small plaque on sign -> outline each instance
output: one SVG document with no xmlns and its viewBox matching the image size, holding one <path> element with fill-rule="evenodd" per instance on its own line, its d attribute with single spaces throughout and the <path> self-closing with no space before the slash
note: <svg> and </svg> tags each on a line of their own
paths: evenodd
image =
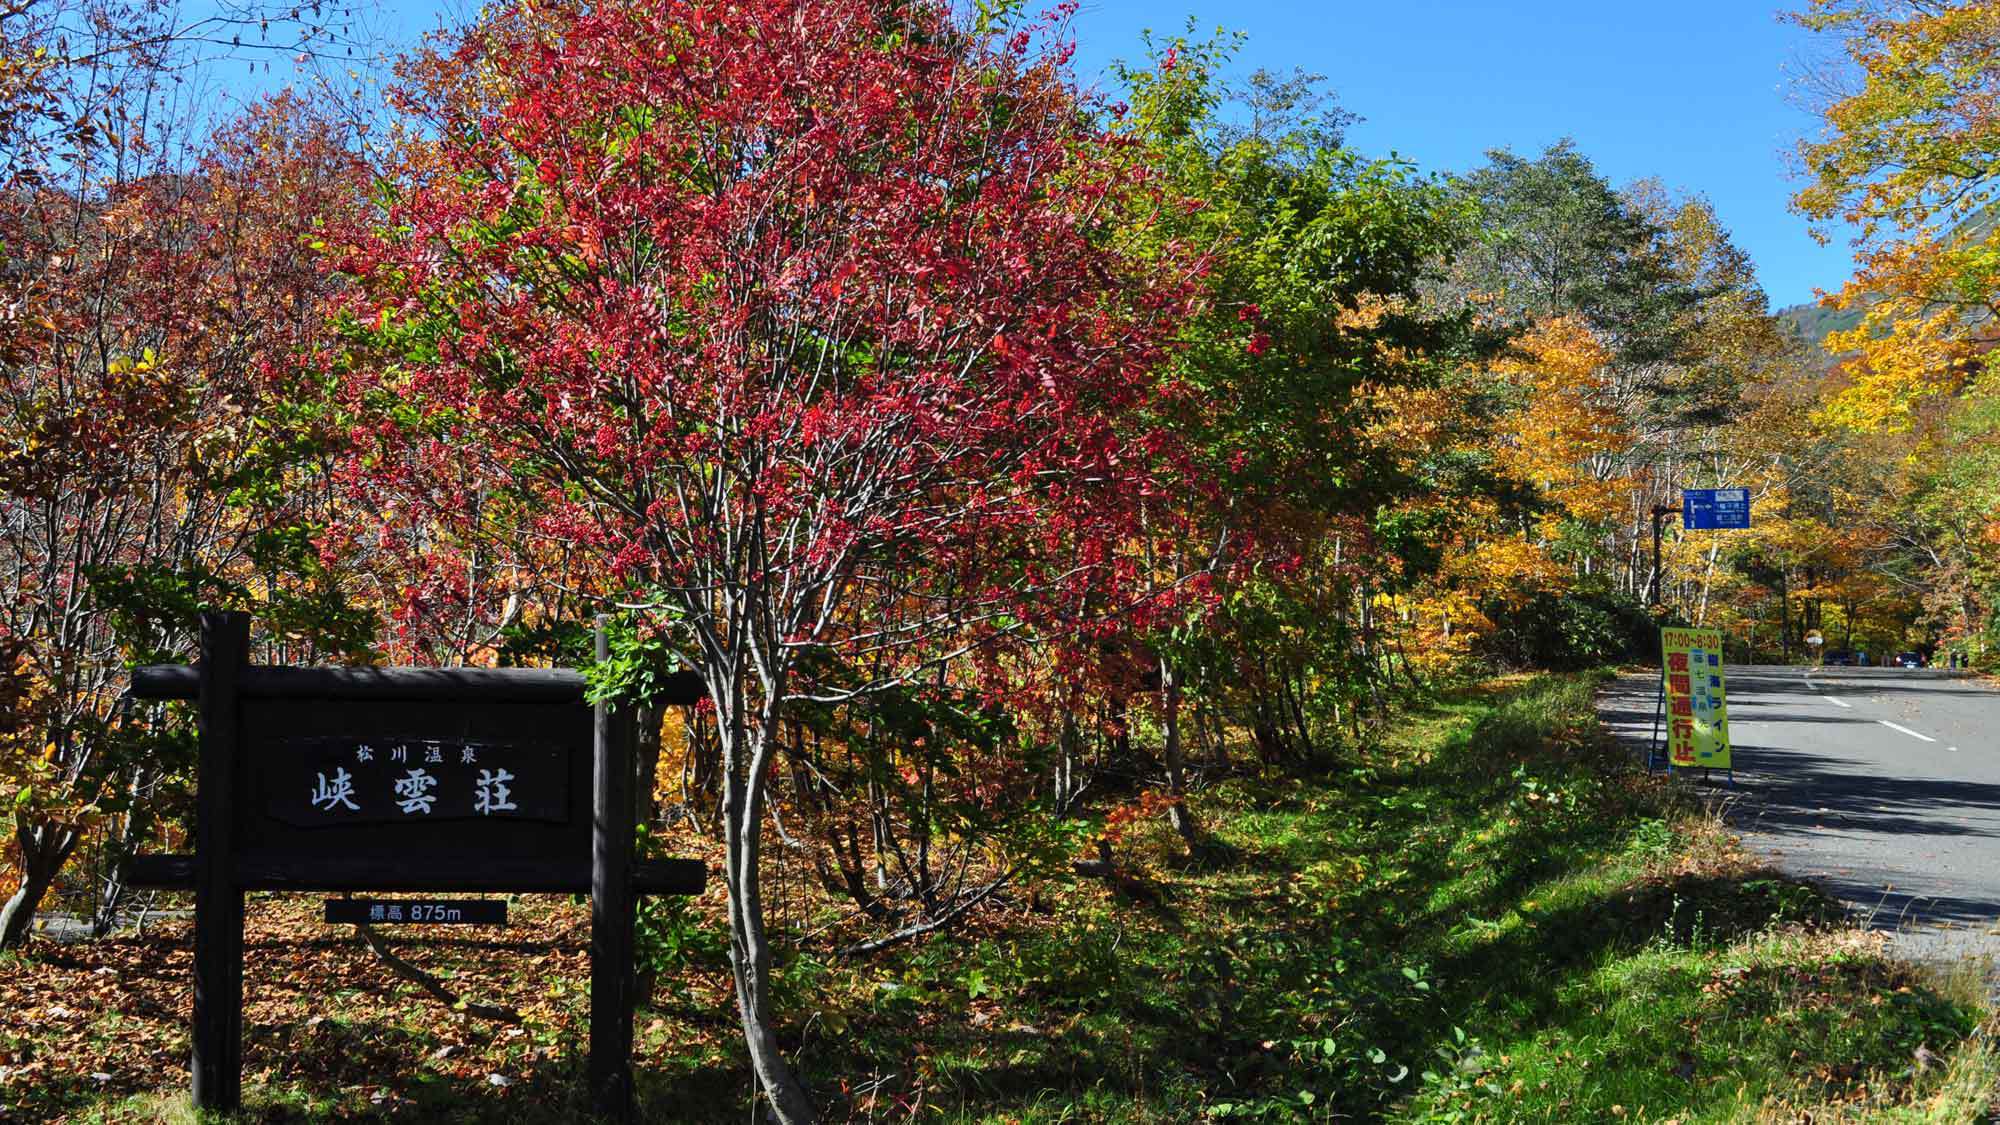
<svg viewBox="0 0 2000 1125">
<path fill-rule="evenodd" d="M 359 899 L 339 899 L 324 901 L 324 921 L 331 924 L 408 924 L 431 925 L 470 924 L 504 925 L 506 921 L 506 902 L 501 900 L 440 900 L 424 899 L 391 901 Z"/>
</svg>

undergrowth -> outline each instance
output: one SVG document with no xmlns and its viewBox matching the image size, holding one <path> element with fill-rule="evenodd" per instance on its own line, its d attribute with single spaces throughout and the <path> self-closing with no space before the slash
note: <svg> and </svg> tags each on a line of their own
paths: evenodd
<svg viewBox="0 0 2000 1125">
<path fill-rule="evenodd" d="M 1593 676 L 1549 677 L 1475 690 L 1407 716 L 1391 740 L 1355 763 L 1311 777 L 1228 781 L 1201 801 L 1217 846 L 1188 864 L 1164 828 L 1137 843 L 1170 891 L 1159 908 L 1125 901 L 1093 885 L 1071 888 L 1046 916 L 962 946 L 942 943 L 878 967 L 837 1036 L 814 1040 L 807 1055 L 821 1076 L 882 1070 L 880 1059 L 916 1060 L 917 1078 L 847 1102 L 857 1116 L 926 1106 L 949 1120 L 1533 1121 L 1798 1119 L 1794 1109 L 1953 1120 L 1983 1107 L 1996 1084 L 1977 994 L 1948 997 L 1841 922 L 1834 903 L 1752 861 L 1693 794 L 1646 774 L 1596 728 Z"/>
<path fill-rule="evenodd" d="M 776 983 L 789 1017 L 787 1048 L 837 1120 L 1008 1122 L 1243 1121 L 1978 1120 L 1992 1101 L 2000 1064 L 1984 1030 L 1983 983 L 1931 979 L 1886 957 L 1877 938 L 1844 927 L 1832 902 L 1754 862 L 1691 793 L 1649 776 L 1597 731 L 1588 675 L 1491 683 L 1407 713 L 1381 745 L 1303 774 L 1225 780 L 1200 792 L 1196 807 L 1212 839 L 1191 857 L 1164 824 L 1125 834 L 1121 858 L 1156 894 L 1085 878 L 1026 891 L 955 935 L 853 961 L 803 941 L 783 958 Z M 526 1025 L 500 1029 L 430 1007 L 347 944 L 311 929 L 309 900 L 253 907 L 252 916 L 300 923 L 251 938 L 250 1118 L 572 1121 L 586 1004 L 581 912 L 563 900 L 521 900 L 508 940 L 405 943 L 431 966 L 524 1008 Z M 183 1070 L 154 1070 L 139 1090 L 108 1063 L 150 1033 L 162 1059 L 182 1051 L 185 1009 L 147 999 L 145 988 L 185 989 L 184 927 L 139 938 L 38 952 L 0 966 L 23 990 L 72 988 L 115 963 L 123 1005 L 59 1039 L 31 994 L 0 1019 L 0 1120 L 181 1118 Z M 708 899 L 649 922 L 675 937 L 635 1049 L 647 1120 L 747 1121 L 751 1104 Z M 23 1061 L 40 1057 L 39 1086 L 23 1085 Z"/>
</svg>

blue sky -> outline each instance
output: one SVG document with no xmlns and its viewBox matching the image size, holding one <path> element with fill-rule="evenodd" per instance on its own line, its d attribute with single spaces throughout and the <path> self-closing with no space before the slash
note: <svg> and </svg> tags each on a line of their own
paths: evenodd
<svg viewBox="0 0 2000 1125">
<path fill-rule="evenodd" d="M 1671 189 L 1704 194 L 1753 261 L 1775 308 L 1808 301 L 1815 287 L 1837 289 L 1849 271 L 1849 250 L 1841 239 L 1822 249 L 1786 203 L 1794 189 L 1786 154 L 1816 123 L 1787 97 L 1791 78 L 1819 47 L 1762 0 L 1688 0 L 1664 6 L 1581 0 L 1482 2 L 1467 0 L 1205 0 L 1185 8 L 1133 0 L 1087 0 L 1075 24 L 1080 79 L 1101 81 L 1110 60 L 1138 58 L 1140 31 L 1177 32 L 1191 13 L 1203 26 L 1248 33 L 1241 66 L 1289 70 L 1293 65 L 1324 76 L 1345 107 L 1365 119 L 1350 132 L 1350 144 L 1374 155 L 1400 154 L 1428 170 L 1468 170 L 1498 146 L 1529 155 L 1568 135 L 1614 183 L 1655 176 Z"/>
<path fill-rule="evenodd" d="M 1764 0 L 1686 0 L 1669 6 L 1600 0 L 1167 0 L 1086 0 L 1074 24 L 1079 80 L 1107 86 L 1110 61 L 1141 57 L 1141 31 L 1176 32 L 1193 16 L 1204 30 L 1220 27 L 1249 34 L 1239 68 L 1288 71 L 1295 66 L 1323 75 L 1344 106 L 1365 119 L 1350 132 L 1350 144 L 1373 155 L 1398 154 L 1434 172 L 1470 169 L 1496 146 L 1531 155 L 1567 135 L 1616 184 L 1654 176 L 1672 190 L 1704 194 L 1753 261 L 1775 308 L 1810 300 L 1814 287 L 1836 289 L 1850 270 L 1845 241 L 1821 248 L 1786 204 L 1794 188 L 1785 156 L 1815 122 L 1787 96 L 1792 76 L 1817 47 Z M 382 0 L 380 30 L 400 40 L 477 7 L 471 0 Z"/>
</svg>

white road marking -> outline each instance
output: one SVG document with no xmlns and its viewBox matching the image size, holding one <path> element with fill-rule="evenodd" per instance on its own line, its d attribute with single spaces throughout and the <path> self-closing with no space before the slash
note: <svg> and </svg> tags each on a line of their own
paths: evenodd
<svg viewBox="0 0 2000 1125">
<path fill-rule="evenodd" d="M 1826 701 L 1841 707 L 1851 709 L 1852 705 L 1837 697 L 1825 696 Z"/>
<path fill-rule="evenodd" d="M 1958 752 L 1959 748 L 1955 746 L 1951 746 L 1947 748 L 1949 752 Z"/>
<path fill-rule="evenodd" d="M 1877 720 L 1881 725 L 1926 742 L 1934 742 L 1938 740 L 1887 720 Z"/>
</svg>

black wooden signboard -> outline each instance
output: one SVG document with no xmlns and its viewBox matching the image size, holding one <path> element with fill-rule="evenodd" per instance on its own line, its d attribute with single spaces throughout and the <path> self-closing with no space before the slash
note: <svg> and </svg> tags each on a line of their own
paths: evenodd
<svg viewBox="0 0 2000 1125">
<path fill-rule="evenodd" d="M 633 729 L 629 716 L 606 705 L 587 706 L 582 675 L 568 670 L 301 668 L 248 666 L 248 616 L 240 613 L 204 613 L 199 665 L 140 668 L 132 676 L 136 698 L 197 700 L 201 717 L 195 854 L 134 858 L 130 869 L 134 886 L 195 890 L 196 900 L 193 1094 L 197 1108 L 233 1112 L 240 1103 L 243 907 L 246 890 L 590 893 L 592 910 L 592 1003 L 589 1078 L 597 1112 L 622 1118 L 632 1112 L 630 1053 L 634 997 L 633 910 L 636 893 L 698 893 L 706 874 L 695 860 L 634 861 Z M 504 904 L 425 899 L 402 903 L 458 911 L 404 922 L 504 922 Z M 328 902 L 328 920 L 387 921 L 388 901 Z M 667 701 L 692 704 L 703 690 L 698 678 L 683 673 Z"/>
</svg>

